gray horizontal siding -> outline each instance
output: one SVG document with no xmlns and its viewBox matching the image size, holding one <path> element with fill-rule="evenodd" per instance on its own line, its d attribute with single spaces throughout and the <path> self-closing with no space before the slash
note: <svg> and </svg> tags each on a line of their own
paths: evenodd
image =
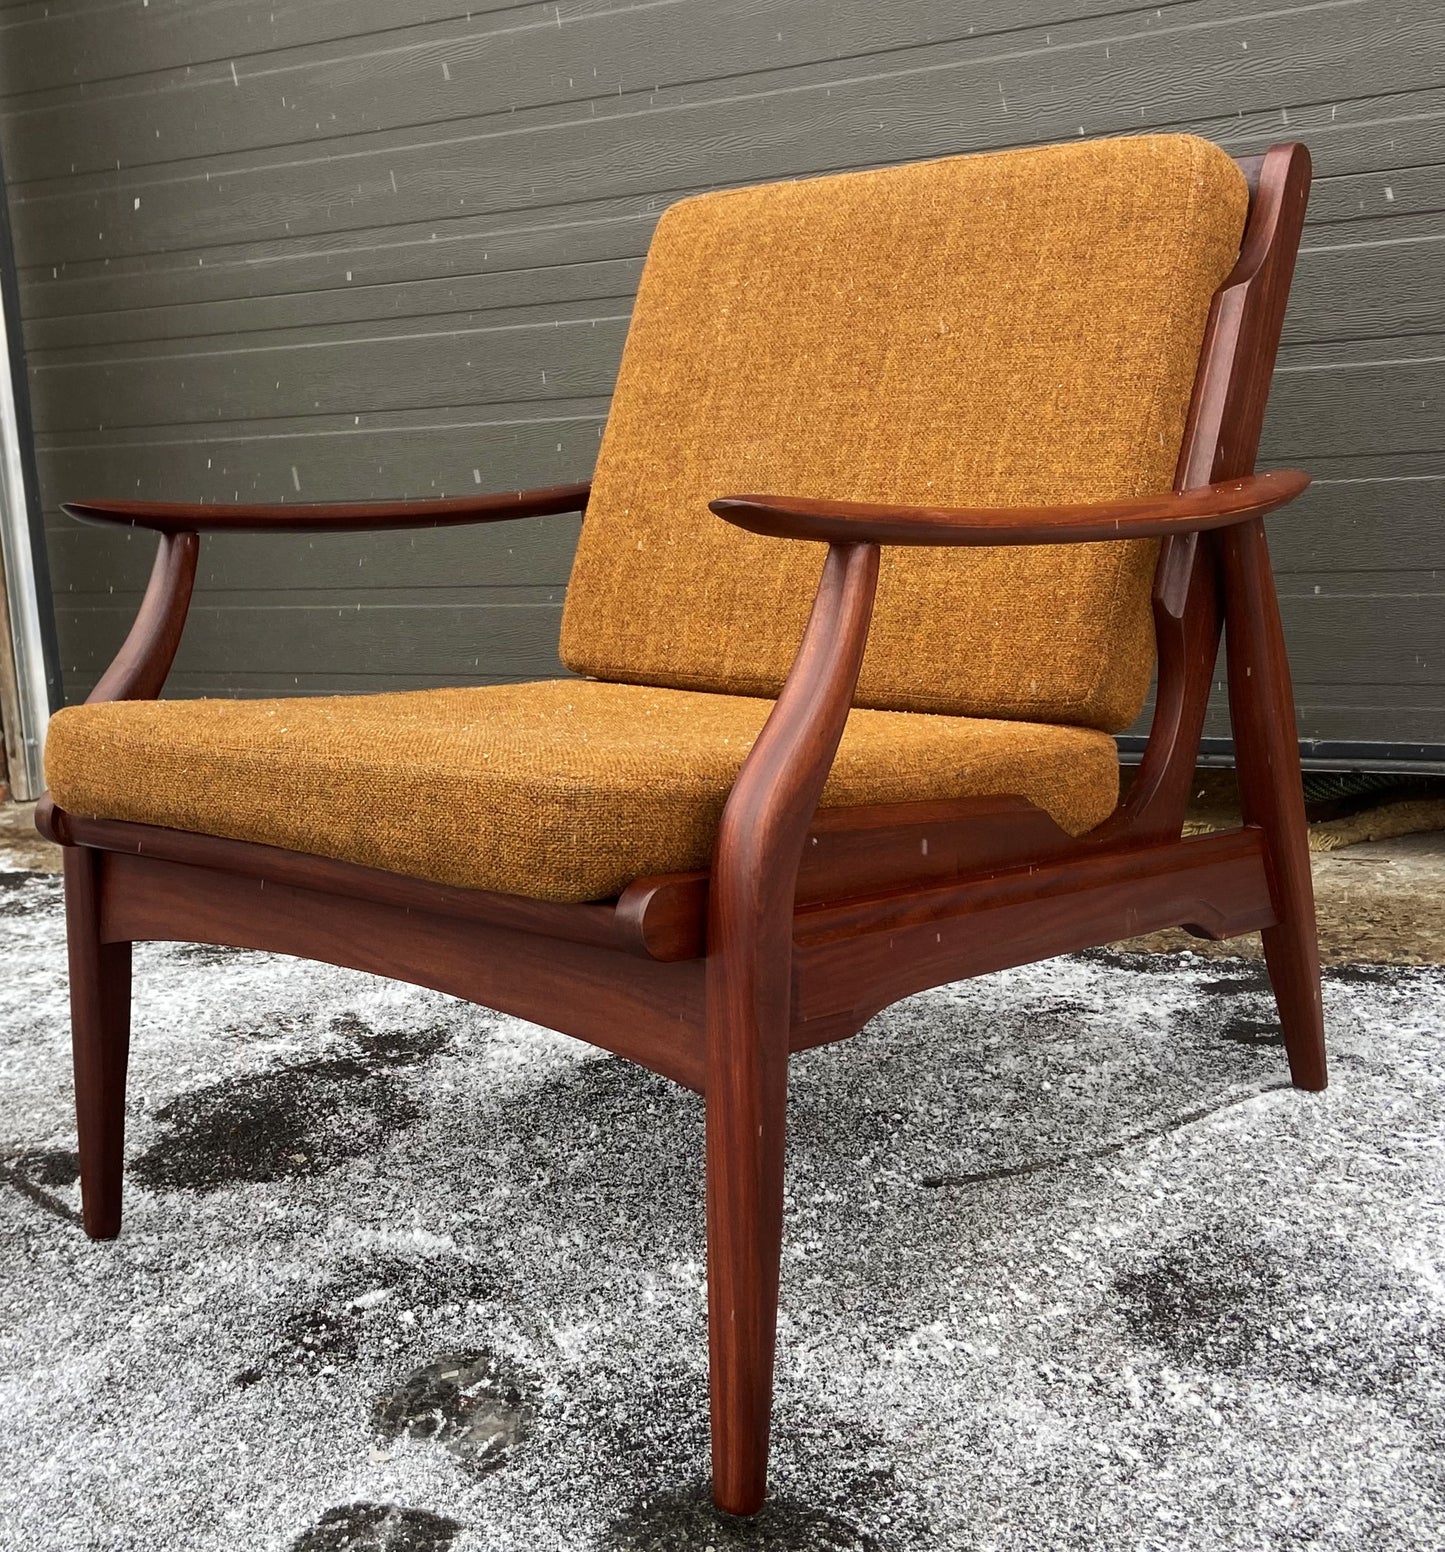
<svg viewBox="0 0 1445 1552">
<path fill-rule="evenodd" d="M 940 154 L 1156 128 L 1194 129 L 1239 154 L 1287 137 L 1310 143 L 1318 175 L 1266 435 L 1265 461 L 1309 466 L 1318 483 L 1273 534 L 1306 737 L 1409 742 L 1445 741 L 1441 496 L 1445 489 L 1445 88 L 1440 75 L 1445 16 L 1437 0 L 1319 0 L 1257 8 L 1235 0 L 1024 0 L 967 9 L 946 0 L 680 0 L 457 4 L 442 0 L 30 0 L 0 5 L 0 110 L 64 663 L 72 695 L 85 692 L 122 634 L 150 562 L 145 540 L 69 525 L 58 502 L 83 493 L 221 500 L 448 494 L 585 477 L 594 457 L 640 264 L 658 210 L 694 189 Z M 557 671 L 554 633 L 577 524 L 569 517 L 476 532 L 209 542 L 194 622 L 174 680 L 179 693 L 303 693 L 520 677 Z"/>
<path fill-rule="evenodd" d="M 376 585 L 359 597 L 333 589 L 292 588 L 279 606 L 274 591 L 229 590 L 202 598 L 193 609 L 177 670 L 186 676 L 221 684 L 240 662 L 247 672 L 283 684 L 321 641 L 344 655 L 346 675 L 434 675 L 451 682 L 530 675 L 540 661 L 555 665 L 554 646 L 559 626 L 562 588 L 486 587 L 407 589 Z M 120 640 L 134 615 L 135 595 L 116 595 L 103 606 L 87 605 L 95 636 Z M 108 659 L 102 649 L 80 662 L 78 671 L 97 677 Z"/>
<path fill-rule="evenodd" d="M 1438 87 L 1445 21 L 1433 0 L 1386 6 L 1371 0 L 1324 0 L 1241 21 L 1239 0 L 1187 0 L 1009 37 L 1005 46 L 972 39 L 892 53 L 882 60 L 827 63 L 609 99 L 486 114 L 476 125 L 447 117 L 431 130 L 397 129 L 126 169 L 53 176 L 32 181 L 11 173 L 27 219 L 17 223 L 17 262 L 56 265 L 185 248 L 195 253 L 259 235 L 308 236 L 552 206 L 562 197 L 673 194 L 683 189 L 930 154 L 1147 127 L 1166 100 L 1173 121 L 1274 110 L 1281 102 L 1314 99 L 1326 79 L 1340 96 Z M 652 59 L 664 58 L 667 44 L 694 60 L 698 26 L 717 0 L 681 0 L 657 13 L 679 19 L 674 36 L 644 42 Z M 572 42 L 580 59 L 632 9 L 576 24 Z M 511 103 L 512 80 L 503 76 L 472 89 Z M 177 124 L 177 142 L 185 146 L 193 129 L 188 115 Z M 366 73 L 358 70 L 353 89 L 370 97 Z M 24 114 L 6 121 L 24 133 Z"/>
</svg>

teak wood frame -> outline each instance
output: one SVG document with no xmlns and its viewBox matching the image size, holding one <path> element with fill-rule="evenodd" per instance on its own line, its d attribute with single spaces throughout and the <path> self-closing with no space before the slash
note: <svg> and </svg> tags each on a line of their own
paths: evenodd
<svg viewBox="0 0 1445 1552">
<path fill-rule="evenodd" d="M 132 942 L 173 939 L 289 953 L 403 979 L 533 1020 L 625 1056 L 704 1094 L 714 1496 L 724 1510 L 750 1514 L 765 1498 L 782 1220 L 784 1136 L 789 1052 L 853 1036 L 878 1009 L 923 988 L 1173 925 L 1215 939 L 1261 928 L 1294 1083 L 1318 1090 L 1326 1081 L 1318 960 L 1292 694 L 1261 515 L 1304 488 L 1300 475 L 1251 476 L 1308 192 L 1310 158 L 1300 145 L 1241 160 L 1253 197 L 1238 264 L 1213 301 L 1176 477 L 1178 495 L 1086 509 L 943 512 L 737 496 L 714 504 L 718 514 L 757 531 L 829 542 L 820 588 L 791 674 L 726 803 L 710 872 L 637 879 L 615 902 L 563 905 L 444 886 L 272 847 L 62 813 L 45 800 L 37 822 L 65 851 L 74 1053 L 85 1230 L 98 1239 L 119 1233 Z M 1138 776 L 1113 817 L 1074 839 L 1020 798 L 818 810 L 818 800 L 849 709 L 869 625 L 881 543 L 1035 543 L 1143 534 L 1163 535 L 1153 594 L 1159 659 L 1156 713 Z M 92 502 L 67 508 L 82 520 L 143 525 L 161 534 L 155 568 L 134 628 L 91 700 L 158 696 L 181 638 L 203 530 L 308 532 L 492 521 L 582 510 L 589 490 L 580 485 L 469 501 L 235 508 Z M 1179 838 L 1222 626 L 1228 633 L 1229 687 L 1244 824 L 1231 834 Z"/>
</svg>

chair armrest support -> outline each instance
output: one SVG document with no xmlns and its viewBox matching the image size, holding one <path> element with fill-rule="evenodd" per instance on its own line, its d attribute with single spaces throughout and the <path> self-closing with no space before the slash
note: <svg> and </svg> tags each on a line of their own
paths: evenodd
<svg viewBox="0 0 1445 1552">
<path fill-rule="evenodd" d="M 868 637 L 881 557 L 877 544 L 859 543 L 830 545 L 807 625 L 785 683 L 730 792 L 720 824 L 715 852 L 714 897 L 738 886 L 755 897 L 739 920 L 751 926 L 756 911 L 786 907 L 790 917 L 802 847 L 850 711 Z"/>
<path fill-rule="evenodd" d="M 125 700 L 155 700 L 159 695 L 176 655 L 188 613 L 199 556 L 200 538 L 195 532 L 162 533 L 142 604 L 123 644 L 86 700 L 86 704 Z"/>
<path fill-rule="evenodd" d="M 311 533 L 419 528 L 485 523 L 583 511 L 590 491 L 588 482 L 532 490 L 442 499 L 319 504 L 305 503 L 261 504 L 188 504 L 135 501 L 79 501 L 62 504 L 62 511 L 82 522 L 147 528 L 165 534 L 206 532 L 257 533 L 274 532 Z"/>
<path fill-rule="evenodd" d="M 1225 481 L 1182 493 L 1104 503 L 1048 508 L 943 509 L 757 496 L 727 497 L 709 504 L 716 514 L 756 534 L 827 542 L 829 549 L 807 629 L 782 690 L 727 799 L 714 856 L 709 913 L 710 953 L 726 951 L 728 940 L 779 927 L 794 895 L 801 849 L 845 725 L 866 647 L 882 544 L 981 546 L 1091 541 L 1193 534 L 1204 530 L 1251 523 L 1300 494 L 1311 481 L 1299 471 L 1280 471 Z"/>
<path fill-rule="evenodd" d="M 1185 492 L 1099 503 L 1030 508 L 946 508 L 874 504 L 760 495 L 728 496 L 709 503 L 712 512 L 737 526 L 763 536 L 835 543 L 866 543 L 923 546 L 980 546 L 1029 545 L 1156 537 L 1214 529 L 1260 517 L 1297 497 L 1311 482 L 1301 471 L 1284 470 L 1227 480 Z"/>
</svg>

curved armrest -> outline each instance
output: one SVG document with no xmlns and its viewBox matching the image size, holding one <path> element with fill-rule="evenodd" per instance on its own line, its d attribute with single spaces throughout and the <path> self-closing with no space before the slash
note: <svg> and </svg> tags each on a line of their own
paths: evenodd
<svg viewBox="0 0 1445 1552">
<path fill-rule="evenodd" d="M 963 509 L 874 504 L 756 495 L 729 496 L 709 503 L 713 513 L 734 524 L 759 535 L 837 543 L 867 543 L 924 546 L 983 546 L 1047 544 L 1185 534 L 1255 519 L 1295 498 L 1310 484 L 1310 476 L 1288 469 L 1221 482 L 1182 493 L 1067 506 Z"/>
<path fill-rule="evenodd" d="M 437 527 L 492 522 L 581 511 L 586 505 L 591 485 L 579 483 L 534 490 L 444 499 L 318 504 L 188 504 L 135 501 L 84 501 L 64 503 L 61 510 L 86 523 L 136 526 L 167 534 L 208 531 L 245 533 L 266 532 L 308 533 Z"/>
<path fill-rule="evenodd" d="M 591 487 L 581 483 L 529 491 L 450 499 L 343 504 L 214 505 L 108 501 L 64 503 L 62 511 L 84 522 L 142 527 L 156 531 L 161 539 L 143 602 L 125 642 L 87 699 L 88 703 L 158 697 L 174 660 L 187 616 L 196 573 L 201 531 L 248 533 L 263 532 L 313 533 L 426 527 L 502 521 L 583 510 Z"/>
</svg>

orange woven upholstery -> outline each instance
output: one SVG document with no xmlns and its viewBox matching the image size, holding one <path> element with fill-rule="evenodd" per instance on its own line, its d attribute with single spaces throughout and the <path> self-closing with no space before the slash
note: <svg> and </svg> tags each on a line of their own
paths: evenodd
<svg viewBox="0 0 1445 1552">
<path fill-rule="evenodd" d="M 452 884 L 573 902 L 611 896 L 640 874 L 706 866 L 727 792 L 772 703 L 755 699 L 566 680 L 476 688 L 285 700 L 121 702 L 67 708 L 52 719 L 46 769 L 56 803 L 76 815 L 128 820 L 285 847 Z M 984 793 L 1022 793 L 1075 833 L 1107 817 L 1117 793 L 1117 758 L 1112 738 L 1089 730 L 858 710 L 851 717 L 823 802 L 829 805 L 920 800 Z"/>
<path fill-rule="evenodd" d="M 639 292 L 567 601 L 562 654 L 571 669 L 594 677 L 753 695 L 776 694 L 793 656 L 821 565 L 821 547 L 742 534 L 708 513 L 707 501 L 726 494 L 761 493 L 949 505 L 1022 505 L 1146 494 L 1170 489 L 1211 297 L 1236 260 L 1248 199 L 1243 174 L 1221 149 L 1193 137 L 1168 134 L 964 157 L 705 195 L 675 204 L 659 222 Z M 1148 542 L 1023 549 L 887 551 L 858 705 L 1121 728 L 1138 715 L 1154 661 L 1148 597 L 1156 546 Z"/>
</svg>

